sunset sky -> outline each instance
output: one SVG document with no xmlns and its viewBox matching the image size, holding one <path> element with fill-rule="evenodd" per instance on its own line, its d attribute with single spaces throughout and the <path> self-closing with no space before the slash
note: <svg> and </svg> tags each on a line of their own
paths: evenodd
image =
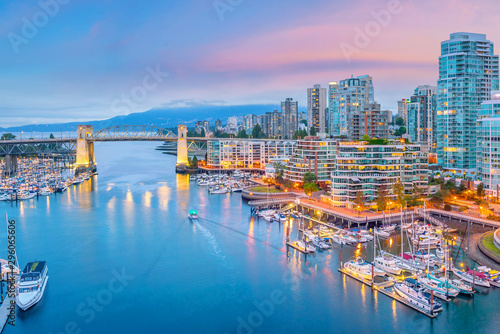
<svg viewBox="0 0 500 334">
<path fill-rule="evenodd" d="M 306 89 L 318 83 L 326 87 L 328 82 L 369 73 L 374 78 L 375 98 L 386 109 L 396 110 L 396 101 L 410 96 L 418 84 L 436 84 L 440 42 L 449 38 L 451 32 L 483 33 L 500 48 L 500 5 L 498 0 L 471 1 L 467 0 L 376 1 L 358 0 L 341 1 L 305 0 L 282 0 L 266 1 L 248 0 L 122 1 L 32 0 L 26 1 L 3 1 L 0 5 L 0 62 L 0 127 L 26 124 L 103 119 L 122 114 L 172 106 L 209 105 L 277 104 L 289 96 L 299 101 L 300 110 L 306 110 Z M 357 32 L 368 28 L 371 36 L 361 45 L 355 42 Z M 341 49 L 347 45 L 357 48 L 349 61 Z M 381 12 L 386 14 L 382 26 L 374 17 Z M 128 102 L 125 96 L 135 94 L 136 98 Z M 160 72 L 155 79 L 150 75 L 152 71 Z"/>
</svg>

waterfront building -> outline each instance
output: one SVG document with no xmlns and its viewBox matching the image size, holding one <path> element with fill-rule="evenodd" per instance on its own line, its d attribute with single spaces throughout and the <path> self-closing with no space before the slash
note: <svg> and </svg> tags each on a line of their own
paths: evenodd
<svg viewBox="0 0 500 334">
<path fill-rule="evenodd" d="M 358 111 L 352 111 L 347 114 L 347 136 L 349 140 L 360 140 L 364 135 L 368 135 L 371 138 L 388 138 L 389 134 L 388 127 L 389 114 L 392 113 L 388 110 L 381 110 L 380 104 L 374 103 L 369 104 L 364 104 L 362 110 Z"/>
<path fill-rule="evenodd" d="M 433 132 L 436 127 L 434 115 L 436 108 L 436 97 L 437 87 L 428 85 L 423 85 L 416 88 L 412 97 L 405 103 L 407 110 L 406 126 L 408 138 L 411 142 L 420 144 L 429 153 L 432 149 L 435 141 Z"/>
<path fill-rule="evenodd" d="M 329 95 L 330 121 L 329 119 L 330 134 L 334 136 L 341 135 L 349 135 L 348 124 L 348 114 L 352 112 L 359 112 L 363 111 L 365 105 L 375 103 L 374 98 L 374 90 L 372 77 L 368 75 L 362 75 L 364 76 L 352 77 L 338 82 L 331 82 L 330 85 Z"/>
<path fill-rule="evenodd" d="M 314 127 L 317 133 L 325 133 L 327 125 L 326 122 L 327 115 L 326 98 L 326 89 L 321 87 L 321 85 L 317 84 L 313 88 L 309 88 L 307 91 L 308 120 L 308 128 Z"/>
<path fill-rule="evenodd" d="M 421 152 L 421 145 L 409 144 L 403 144 L 397 141 L 386 145 L 371 145 L 367 142 L 341 142 L 337 144 L 334 164 L 336 168 L 331 171 L 331 204 L 340 207 L 351 207 L 360 190 L 368 204 L 376 201 L 377 193 L 381 187 L 386 188 L 388 198 L 396 198 L 392 193 L 392 187 L 398 180 L 404 185 L 405 193 L 410 194 L 415 187 L 427 190 L 428 183 L 427 155 Z"/>
<path fill-rule="evenodd" d="M 209 168 L 236 169 L 240 168 L 251 169 L 263 169 L 266 165 L 275 161 L 287 161 L 293 154 L 296 142 L 291 140 L 256 140 L 234 139 L 212 139 L 207 141 L 207 165 Z"/>
<path fill-rule="evenodd" d="M 292 98 L 286 98 L 285 102 L 281 102 L 281 113 L 283 118 L 282 121 L 282 128 L 283 126 L 282 137 L 284 139 L 292 139 L 295 133 L 298 129 L 298 102 L 293 100 Z"/>
<path fill-rule="evenodd" d="M 441 55 L 439 59 L 439 77 L 437 91 L 436 134 L 438 164 L 447 170 L 463 172 L 474 171 L 476 164 L 476 148 L 477 144 L 476 121 L 481 103 L 489 98 L 491 91 L 499 89 L 499 58 L 494 53 L 494 44 L 488 40 L 484 34 L 462 33 L 452 33 L 449 40 L 441 42 Z"/>
<path fill-rule="evenodd" d="M 319 140 L 318 137 L 308 137 L 305 139 L 295 141 L 297 142 L 293 156 L 288 160 L 285 171 L 284 178 L 292 181 L 298 184 L 302 183 L 304 178 L 304 174 L 308 172 L 314 173 L 316 175 L 318 182 L 329 183 L 330 181 L 330 174 L 335 168 L 335 164 L 336 142 L 331 140 Z"/>
<path fill-rule="evenodd" d="M 480 113 L 477 122 L 478 147 L 477 154 L 477 168 L 478 174 L 484 185 L 487 195 L 491 195 L 496 197 L 500 195 L 499 191 L 500 185 L 500 91 L 494 91 L 490 100 L 488 100 L 482 103 Z"/>
</svg>

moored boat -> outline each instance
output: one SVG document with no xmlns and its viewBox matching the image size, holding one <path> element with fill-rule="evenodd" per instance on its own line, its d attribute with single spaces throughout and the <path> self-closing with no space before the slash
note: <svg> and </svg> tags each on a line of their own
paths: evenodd
<svg viewBox="0 0 500 334">
<path fill-rule="evenodd" d="M 20 276 L 18 288 L 18 293 L 16 297 L 16 303 L 24 312 L 40 301 L 43 296 L 49 278 L 47 265 L 45 261 L 38 261 L 36 262 L 29 262 L 22 271 Z"/>
</svg>

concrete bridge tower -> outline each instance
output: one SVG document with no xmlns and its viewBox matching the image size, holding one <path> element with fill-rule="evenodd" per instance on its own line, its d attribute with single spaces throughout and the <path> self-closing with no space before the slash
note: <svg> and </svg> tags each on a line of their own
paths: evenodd
<svg viewBox="0 0 500 334">
<path fill-rule="evenodd" d="M 87 140 L 93 133 L 93 125 L 78 125 L 77 130 L 76 160 L 76 167 L 89 167 L 94 165 L 94 143 Z"/>
<path fill-rule="evenodd" d="M 187 126 L 183 124 L 179 125 L 178 124 L 178 129 L 177 152 L 177 168 L 175 168 L 179 171 L 185 170 L 186 167 L 188 163 L 188 156 L 187 137 L 186 139 L 187 133 Z"/>
</svg>

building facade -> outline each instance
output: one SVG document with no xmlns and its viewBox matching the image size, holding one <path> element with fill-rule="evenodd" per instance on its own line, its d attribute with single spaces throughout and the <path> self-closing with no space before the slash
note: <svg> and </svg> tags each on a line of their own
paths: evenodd
<svg viewBox="0 0 500 334">
<path fill-rule="evenodd" d="M 401 117 L 404 121 L 406 124 L 407 116 L 407 103 L 411 102 L 407 99 L 403 99 L 398 101 L 397 100 L 398 108 L 397 117 Z"/>
<path fill-rule="evenodd" d="M 326 98 L 326 89 L 320 87 L 322 86 L 318 84 L 313 86 L 315 87 L 307 90 L 308 121 L 308 128 L 314 127 L 317 133 L 325 133 L 327 125 L 326 122 L 327 115 Z"/>
<path fill-rule="evenodd" d="M 349 140 L 360 140 L 364 135 L 368 135 L 371 138 L 377 138 L 384 139 L 389 137 L 389 115 L 390 111 L 381 109 L 380 105 L 376 103 L 371 104 L 364 104 L 362 110 L 358 111 L 352 111 L 347 114 L 347 136 Z"/>
<path fill-rule="evenodd" d="M 298 184 L 302 184 L 305 173 L 310 172 L 315 174 L 319 182 L 330 183 L 330 172 L 335 169 L 335 162 L 336 142 L 329 140 L 320 140 L 316 137 L 309 137 L 305 139 L 296 141 L 297 144 L 293 156 L 288 160 L 285 171 L 284 178 L 292 181 Z"/>
<path fill-rule="evenodd" d="M 478 174 L 484 184 L 487 195 L 491 195 L 496 197 L 500 195 L 500 107 L 500 91 L 494 91 L 490 100 L 486 101 L 482 103 L 479 117 L 477 121 L 478 146 L 477 155 L 477 168 Z"/>
<path fill-rule="evenodd" d="M 476 166 L 476 121 L 481 103 L 489 98 L 492 90 L 498 90 L 499 84 L 499 60 L 498 55 L 494 55 L 494 44 L 486 39 L 486 35 L 482 34 L 462 33 L 455 33 L 450 35 L 450 39 L 441 43 L 441 55 L 439 59 L 439 77 L 437 90 L 436 135 L 438 164 L 447 170 L 455 170 L 460 172 L 473 171 Z"/>
<path fill-rule="evenodd" d="M 330 118 L 329 121 L 330 134 L 334 136 L 341 135 L 349 135 L 348 130 L 348 114 L 352 112 L 358 112 L 363 111 L 365 104 L 370 104 L 374 103 L 374 92 L 373 81 L 371 77 L 367 75 L 365 75 L 354 78 L 354 77 L 336 82 L 331 82 L 329 88 L 329 109 Z"/>
<path fill-rule="evenodd" d="M 409 100 L 409 102 L 405 104 L 407 108 L 407 114 L 406 123 L 407 134 L 411 142 L 421 144 L 429 153 L 435 146 L 434 129 L 436 129 L 435 117 L 434 116 L 436 109 L 436 97 L 437 87 L 428 85 L 423 85 L 416 88 L 413 95 Z"/>
<path fill-rule="evenodd" d="M 392 186 L 398 181 L 402 182 L 405 188 L 405 192 L 409 194 L 415 187 L 426 189 L 428 184 L 427 155 L 421 152 L 419 145 L 409 145 L 397 143 L 386 145 L 370 145 L 366 142 L 339 142 L 336 148 L 335 168 L 331 174 L 331 202 L 334 206 L 345 207 L 351 207 L 359 192 L 362 192 L 366 202 L 375 202 L 380 188 L 385 188 L 388 198 L 396 198 L 392 193 Z"/>
<path fill-rule="evenodd" d="M 281 102 L 281 113 L 283 117 L 282 124 L 283 129 L 282 134 L 282 139 L 292 139 L 295 133 L 298 129 L 298 102 L 293 100 L 292 98 L 286 98 L 285 102 Z"/>
</svg>

